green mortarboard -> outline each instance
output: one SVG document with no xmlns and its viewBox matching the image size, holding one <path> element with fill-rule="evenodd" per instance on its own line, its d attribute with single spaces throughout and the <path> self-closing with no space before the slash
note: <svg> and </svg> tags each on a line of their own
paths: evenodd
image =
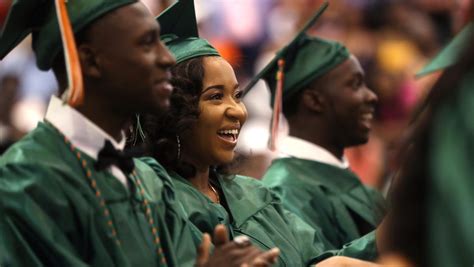
<svg viewBox="0 0 474 267">
<path fill-rule="evenodd" d="M 269 87 L 272 95 L 272 106 L 276 87 L 276 77 L 278 70 L 278 59 L 285 59 L 284 70 L 284 79 L 282 97 L 283 101 L 287 99 L 319 77 L 328 72 L 346 60 L 350 54 L 346 47 L 339 43 L 309 36 L 305 33 L 308 28 L 312 26 L 325 10 L 328 4 L 326 2 L 307 23 L 291 42 L 278 52 L 275 56 L 250 82 L 247 86 L 245 92 L 247 92 L 257 83 L 259 79 L 264 79 Z"/>
<path fill-rule="evenodd" d="M 416 77 L 421 77 L 433 72 L 447 68 L 453 65 L 458 62 L 460 52 L 464 51 L 465 47 L 468 43 L 471 37 L 474 32 L 474 22 L 470 21 L 448 44 L 448 45 L 441 50 L 423 69 L 416 74 Z"/>
<path fill-rule="evenodd" d="M 306 32 L 319 18 L 324 12 L 328 6 L 328 1 L 325 2 L 314 15 L 299 32 L 284 48 L 280 50 L 270 62 L 249 82 L 244 91 L 246 94 L 260 79 L 264 79 L 269 87 L 271 94 L 271 104 L 273 108 L 271 131 L 269 146 L 272 151 L 276 150 L 276 141 L 278 136 L 280 116 L 282 105 L 282 101 L 289 98 L 309 84 L 314 80 L 328 72 L 349 58 L 350 54 L 342 44 L 315 37 L 308 36 Z"/>
<path fill-rule="evenodd" d="M 0 59 L 2 59 L 14 48 L 29 34 L 33 33 L 33 49 L 36 55 L 37 64 L 40 69 L 45 70 L 50 69 L 54 59 L 62 49 L 61 35 L 55 11 L 54 0 L 14 0 L 10 9 L 0 36 Z M 136 2 L 138 0 L 69 0 L 66 5 L 73 30 L 76 33 L 83 29 L 96 19 L 105 14 L 124 5 Z"/>
<path fill-rule="evenodd" d="M 194 5 L 194 0 L 180 0 L 168 8 L 159 15 L 157 19 L 161 27 L 161 39 L 176 58 L 177 63 L 179 63 L 189 59 L 201 56 L 221 56 L 218 52 L 207 40 L 199 38 Z"/>
</svg>

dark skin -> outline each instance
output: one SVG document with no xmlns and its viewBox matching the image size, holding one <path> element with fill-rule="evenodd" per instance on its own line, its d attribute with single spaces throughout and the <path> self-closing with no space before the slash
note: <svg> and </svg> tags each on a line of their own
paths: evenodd
<svg viewBox="0 0 474 267">
<path fill-rule="evenodd" d="M 233 160 L 234 154 L 234 149 L 237 139 L 227 139 L 217 134 L 222 129 L 240 129 L 248 116 L 244 105 L 241 101 L 242 93 L 238 88 L 238 83 L 233 70 L 229 63 L 220 57 L 205 57 L 203 61 L 205 72 L 202 87 L 202 91 L 199 97 L 199 106 L 200 114 L 197 122 L 187 133 L 181 133 L 183 152 L 182 158 L 191 163 L 196 169 L 195 177 L 190 177 L 189 181 L 201 192 L 210 198 L 213 202 L 218 202 L 218 196 L 209 186 L 209 170 L 211 165 L 225 163 Z M 215 230 L 213 242 L 216 248 L 214 253 L 223 254 L 227 257 L 212 257 L 215 261 L 216 266 L 269 266 L 276 262 L 280 250 L 275 248 L 263 253 L 254 246 L 237 249 L 236 244 L 230 241 L 224 226 L 218 225 Z M 209 238 L 206 234 L 199 251 L 201 256 L 197 261 L 197 266 L 211 266 L 204 263 L 209 254 L 204 251 L 209 250 L 210 242 Z"/>
<path fill-rule="evenodd" d="M 366 86 L 364 72 L 356 58 L 352 55 L 350 58 L 314 81 L 306 89 L 301 92 L 298 107 L 295 113 L 287 117 L 290 128 L 289 135 L 305 140 L 322 147 L 327 150 L 338 159 L 342 159 L 345 148 L 366 143 L 368 139 L 375 107 L 378 99 L 375 93 Z M 383 266 L 372 263 L 346 257 L 336 256 L 319 263 L 315 266 Z"/>
<path fill-rule="evenodd" d="M 193 164 L 196 169 L 196 173 L 194 177 L 190 177 L 189 180 L 197 189 L 210 198 L 213 202 L 218 202 L 218 197 L 214 191 L 209 187 L 209 170 L 211 165 L 217 165 L 231 162 L 235 156 L 234 149 L 237 143 L 238 134 L 235 140 L 229 143 L 218 134 L 218 130 L 229 129 L 240 130 L 247 117 L 247 113 L 244 105 L 241 100 L 242 94 L 234 72 L 230 64 L 220 57 L 205 57 L 203 60 L 205 71 L 199 103 L 200 114 L 197 122 L 190 131 L 180 134 L 182 138 L 183 152 L 183 159 Z"/>
<path fill-rule="evenodd" d="M 276 263 L 279 253 L 279 251 L 276 247 L 264 253 L 263 254 L 260 250 L 253 246 L 249 246 L 242 248 L 238 247 L 235 242 L 230 242 L 226 228 L 222 225 L 217 225 L 214 231 L 214 237 L 213 244 L 215 245 L 214 254 L 210 256 L 209 252 L 211 243 L 209 234 L 204 234 L 202 243 L 198 249 L 198 257 L 196 260 L 196 266 L 201 267 L 220 266 L 261 267 L 270 266 Z"/>
<path fill-rule="evenodd" d="M 305 140 L 323 147 L 336 157 L 342 159 L 344 148 L 357 145 L 363 144 L 368 141 L 375 105 L 378 99 L 374 92 L 367 88 L 364 81 L 364 73 L 359 63 L 355 57 L 351 56 L 350 58 L 310 84 L 308 88 L 301 93 L 300 100 L 296 113 L 288 117 L 290 128 L 290 135 Z"/>
<path fill-rule="evenodd" d="M 81 113 L 100 127 L 117 140 L 121 139 L 121 132 L 131 116 L 136 113 L 145 112 L 154 114 L 166 110 L 169 105 L 169 97 L 172 91 L 169 81 L 171 75 L 169 68 L 175 64 L 175 60 L 159 39 L 160 33 L 160 26 L 142 3 L 136 3 L 112 11 L 90 26 L 78 48 L 84 82 L 85 99 L 83 104 L 76 108 Z M 60 85 L 64 91 L 66 83 L 64 69 L 55 67 L 55 71 Z"/>
<path fill-rule="evenodd" d="M 75 108 L 81 113 L 118 141 L 122 138 L 121 132 L 135 113 L 148 113 L 155 114 L 166 111 L 169 106 L 169 98 L 172 92 L 172 88 L 169 82 L 171 75 L 169 68 L 175 64 L 174 58 L 160 40 L 160 26 L 142 3 L 138 2 L 117 9 L 107 14 L 90 26 L 78 46 L 78 50 L 84 82 L 84 90 L 85 94 L 84 103 Z M 214 234 L 215 238 L 215 250 L 210 258 L 209 253 L 210 242 L 208 234 L 204 235 L 202 244 L 198 251 L 197 266 L 263 266 L 270 266 L 278 256 L 278 250 L 263 252 L 253 246 L 240 247 L 235 243 L 229 241 L 224 226 L 217 226 Z M 67 88 L 66 72 L 63 64 L 57 62 L 53 68 L 62 92 Z"/>
</svg>

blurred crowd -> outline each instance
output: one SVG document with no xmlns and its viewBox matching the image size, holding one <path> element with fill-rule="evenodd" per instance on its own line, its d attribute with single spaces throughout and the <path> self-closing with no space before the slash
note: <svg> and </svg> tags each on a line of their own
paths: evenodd
<svg viewBox="0 0 474 267">
<path fill-rule="evenodd" d="M 411 113 L 436 79 L 437 75 L 416 79 L 415 74 L 462 27 L 468 15 L 464 6 L 469 1 L 457 0 L 330 0 L 330 7 L 311 30 L 311 34 L 343 42 L 358 58 L 366 72 L 368 86 L 377 93 L 379 100 L 375 124 L 369 144 L 345 151 L 351 167 L 365 183 L 382 189 L 393 172 L 396 165 L 393 155 L 410 119 Z M 243 88 L 252 76 L 262 68 L 283 45 L 293 38 L 303 24 L 321 4 L 320 0 L 195 0 L 200 36 L 208 39 L 233 66 L 237 73 L 240 84 Z M 35 65 L 34 55 L 31 51 L 31 41 L 27 40 L 0 62 L 0 153 L 13 142 L 35 127 L 38 120 L 42 119 L 49 96 L 57 91 L 57 85 L 52 73 L 39 71 Z M 259 179 L 272 157 L 267 147 L 271 114 L 269 92 L 262 82 L 248 94 L 245 101 L 249 114 L 249 118 L 240 139 L 239 151 L 250 160 L 244 160 L 245 166 L 238 171 Z M 175 0 L 143 0 L 153 13 L 157 15 Z M 11 0 L 0 0 L 0 25 L 4 22 Z"/>
</svg>

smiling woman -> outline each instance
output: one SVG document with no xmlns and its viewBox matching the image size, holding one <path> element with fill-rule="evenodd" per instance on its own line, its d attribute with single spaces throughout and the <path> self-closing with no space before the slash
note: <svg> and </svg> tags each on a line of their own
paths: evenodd
<svg viewBox="0 0 474 267">
<path fill-rule="evenodd" d="M 240 130 L 247 117 L 247 113 L 245 107 L 241 101 L 242 92 L 239 88 L 234 72 L 230 64 L 221 57 L 213 56 L 196 57 L 176 66 L 172 70 L 172 80 L 175 90 L 171 98 L 172 105 L 168 112 L 159 116 L 145 116 L 144 124 L 148 142 L 152 151 L 152 155 L 171 169 L 184 177 L 190 177 L 196 175 L 197 170 L 208 169 L 210 165 L 215 167 L 232 162 L 235 155 L 235 148 Z"/>
<path fill-rule="evenodd" d="M 220 57 L 204 57 L 202 61 L 204 69 L 204 75 L 202 83 L 202 90 L 199 96 L 199 115 L 196 123 L 188 131 L 181 133 L 183 153 L 183 160 L 190 162 L 199 169 L 207 168 L 211 165 L 219 165 L 231 162 L 234 157 L 234 149 L 236 145 L 239 132 L 247 117 L 247 113 L 244 105 L 241 101 L 242 91 L 238 89 L 238 84 L 233 70 L 229 63 Z"/>
<path fill-rule="evenodd" d="M 228 227 L 231 238 L 242 234 L 250 237 L 254 244 L 265 250 L 274 247 L 279 247 L 281 251 L 279 266 L 300 266 L 307 265 L 319 256 L 328 247 L 318 232 L 282 209 L 270 191 L 266 189 L 256 180 L 247 177 L 225 175 L 217 170 L 219 166 L 233 161 L 239 132 L 247 117 L 246 109 L 241 100 L 242 93 L 239 89 L 233 69 L 223 58 L 213 55 L 200 56 L 180 62 L 180 53 L 175 53 L 178 63 L 172 70 L 173 77 L 171 81 L 175 89 L 171 97 L 170 111 L 158 117 L 147 115 L 143 121 L 147 142 L 152 151 L 152 155 L 166 168 L 172 178 L 177 190 L 177 196 L 191 222 L 203 232 L 211 232 L 217 224 L 224 224 Z M 305 230 L 296 231 L 297 227 Z"/>
</svg>

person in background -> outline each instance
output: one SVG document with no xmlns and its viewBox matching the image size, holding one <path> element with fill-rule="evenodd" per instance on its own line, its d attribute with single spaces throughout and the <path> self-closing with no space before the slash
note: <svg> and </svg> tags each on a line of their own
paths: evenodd
<svg viewBox="0 0 474 267">
<path fill-rule="evenodd" d="M 347 243 L 364 236 L 373 242 L 372 258 L 376 259 L 375 234 L 374 230 L 382 219 L 385 212 L 385 202 L 380 193 L 363 185 L 357 176 L 349 170 L 349 165 L 343 154 L 345 148 L 367 143 L 377 100 L 377 96 L 364 84 L 364 72 L 357 59 L 340 43 L 306 35 L 304 28 L 292 41 L 287 44 L 247 86 L 247 92 L 261 77 L 265 80 L 271 91 L 275 109 L 281 102 L 282 111 L 288 121 L 289 135 L 279 139 L 273 138 L 279 158 L 274 160 L 262 179 L 264 185 L 273 190 L 280 198 L 284 207 L 298 215 L 306 222 L 315 228 L 320 228 L 327 239 L 334 247 L 339 248 Z M 281 87 L 281 99 L 277 99 L 277 87 Z"/>
</svg>

